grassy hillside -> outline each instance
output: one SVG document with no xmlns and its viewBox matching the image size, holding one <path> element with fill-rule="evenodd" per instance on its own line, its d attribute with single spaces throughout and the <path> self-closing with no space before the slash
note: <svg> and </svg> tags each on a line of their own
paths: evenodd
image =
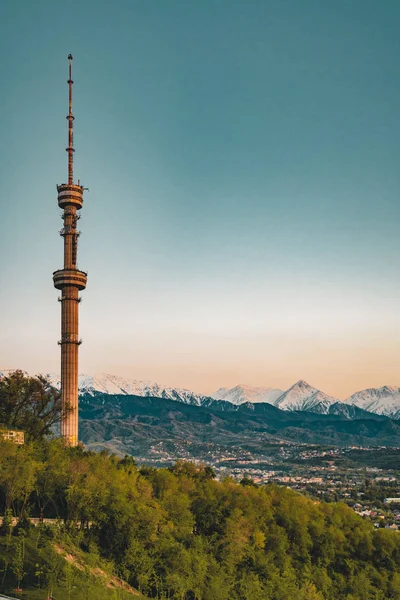
<svg viewBox="0 0 400 600">
<path fill-rule="evenodd" d="M 74 544 L 68 535 L 56 526 L 54 528 L 32 527 L 27 531 L 16 533 L 12 535 L 3 535 L 0 539 L 0 592 L 11 596 L 29 600 L 46 600 L 51 592 L 55 600 L 144 600 L 145 597 L 113 574 L 113 566 L 102 558 L 95 552 L 85 552 Z M 21 549 L 23 558 L 21 573 L 18 573 L 18 554 Z M 19 586 L 24 590 L 20 593 L 15 593 L 18 583 L 19 575 L 23 575 Z"/>
</svg>

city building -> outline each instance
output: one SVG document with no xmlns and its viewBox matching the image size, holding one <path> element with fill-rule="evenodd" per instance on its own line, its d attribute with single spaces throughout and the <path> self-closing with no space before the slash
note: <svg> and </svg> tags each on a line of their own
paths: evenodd
<svg viewBox="0 0 400 600">
<path fill-rule="evenodd" d="M 23 431 L 11 430 L 2 430 L 4 431 L 0 431 L 0 436 L 5 440 L 10 441 L 14 443 L 19 445 L 23 445 L 24 443 L 24 433 Z"/>
</svg>

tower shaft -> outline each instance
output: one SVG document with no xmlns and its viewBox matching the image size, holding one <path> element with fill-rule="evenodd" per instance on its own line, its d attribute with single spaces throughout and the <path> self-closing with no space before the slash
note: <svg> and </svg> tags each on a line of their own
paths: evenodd
<svg viewBox="0 0 400 600">
<path fill-rule="evenodd" d="M 78 305 L 79 307 L 78 289 L 72 285 L 63 289 L 62 298 L 62 315 L 61 319 L 62 323 L 61 340 L 61 382 L 62 404 L 61 436 L 68 445 L 75 446 L 78 442 L 78 334 L 79 325 L 78 322 Z M 70 341 L 66 342 L 69 337 Z"/>
<path fill-rule="evenodd" d="M 78 211 L 83 207 L 83 189 L 78 180 L 78 185 L 73 183 L 73 122 L 74 118 L 72 112 L 72 56 L 69 54 L 69 111 L 67 116 L 68 122 L 68 183 L 57 186 L 58 194 L 58 205 L 63 211 L 62 217 L 64 224 L 60 234 L 64 239 L 64 268 L 53 273 L 54 286 L 61 291 L 61 339 L 59 343 L 61 347 L 61 386 L 62 404 L 61 435 L 67 445 L 76 446 L 78 442 L 78 349 L 81 342 L 79 338 L 79 291 L 85 289 L 87 280 L 87 274 L 77 268 L 78 237 L 77 224 L 79 217 Z"/>
</svg>

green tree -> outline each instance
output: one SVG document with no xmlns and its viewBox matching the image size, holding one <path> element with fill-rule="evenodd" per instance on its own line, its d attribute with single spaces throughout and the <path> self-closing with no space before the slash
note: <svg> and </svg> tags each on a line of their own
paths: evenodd
<svg viewBox="0 0 400 600">
<path fill-rule="evenodd" d="M 40 439 L 49 434 L 53 426 L 61 421 L 61 393 L 51 385 L 49 378 L 41 375 L 34 377 L 27 376 L 21 371 L 16 371 L 0 379 L 0 423 L 11 428 L 24 430 L 27 440 L 33 440 Z"/>
<path fill-rule="evenodd" d="M 18 591 L 21 587 L 21 583 L 23 578 L 25 574 L 24 570 L 25 548 L 25 534 L 21 529 L 20 534 L 14 543 L 13 552 L 13 557 L 11 563 L 11 568 L 14 575 L 15 575 L 17 587 Z"/>
<path fill-rule="evenodd" d="M 36 563 L 35 566 L 35 576 L 37 579 L 37 586 L 40 590 L 41 587 L 42 579 L 45 573 L 43 566 L 42 564 Z"/>
<path fill-rule="evenodd" d="M 65 582 L 68 596 L 68 600 L 71 600 L 73 590 L 76 586 L 76 567 L 74 566 L 69 562 L 65 564 L 64 570 Z"/>
<path fill-rule="evenodd" d="M 243 486 L 251 486 L 255 487 L 256 485 L 253 480 L 249 477 L 246 476 L 241 479 L 240 484 Z"/>
<path fill-rule="evenodd" d="M 34 457 L 33 447 L 29 445 L 22 446 L 20 447 L 10 442 L 0 442 L 0 483 L 3 487 L 5 495 L 5 506 L 6 510 L 13 506 L 14 512 L 17 516 L 24 513 L 30 496 L 34 489 L 38 464 Z"/>
<path fill-rule="evenodd" d="M 39 517 L 43 519 L 47 511 L 51 511 L 48 516 L 59 517 L 66 517 L 65 489 L 66 489 L 70 479 L 70 466 L 71 456 L 65 448 L 63 442 L 59 439 L 47 441 L 42 441 L 40 448 L 41 453 L 40 460 L 35 480 L 35 487 L 36 500 L 39 510 Z"/>
<path fill-rule="evenodd" d="M 5 510 L 5 514 L 2 520 L 2 523 L 0 527 L 0 536 L 6 536 L 7 538 L 7 544 L 9 544 L 11 540 L 11 537 L 13 529 L 13 514 L 12 509 L 8 508 Z"/>
<path fill-rule="evenodd" d="M 44 568 L 47 587 L 48 594 L 49 598 L 53 596 L 54 590 L 57 583 L 60 579 L 63 572 L 65 561 L 63 557 L 51 546 L 48 546 L 48 558 L 45 570 Z"/>
</svg>

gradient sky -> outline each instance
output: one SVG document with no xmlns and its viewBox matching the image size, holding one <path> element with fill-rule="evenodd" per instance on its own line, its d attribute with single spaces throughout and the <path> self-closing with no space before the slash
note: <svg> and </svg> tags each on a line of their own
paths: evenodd
<svg viewBox="0 0 400 600">
<path fill-rule="evenodd" d="M 244 383 L 286 388 L 300 378 L 342 399 L 362 387 L 400 384 L 399 364 L 400 354 L 400 3 L 396 0 L 138 0 L 68 0 L 3 0 L 0 4 L 0 47 L 2 56 L 0 174 L 0 366 L 21 367 L 33 372 L 59 372 L 60 308 L 51 273 L 62 265 L 61 223 L 55 185 L 66 180 L 67 104 L 67 54 L 74 54 L 75 173 L 87 187 L 80 225 L 79 266 L 90 273 L 81 308 L 81 372 L 102 371 L 210 392 L 219 387 Z"/>
</svg>

